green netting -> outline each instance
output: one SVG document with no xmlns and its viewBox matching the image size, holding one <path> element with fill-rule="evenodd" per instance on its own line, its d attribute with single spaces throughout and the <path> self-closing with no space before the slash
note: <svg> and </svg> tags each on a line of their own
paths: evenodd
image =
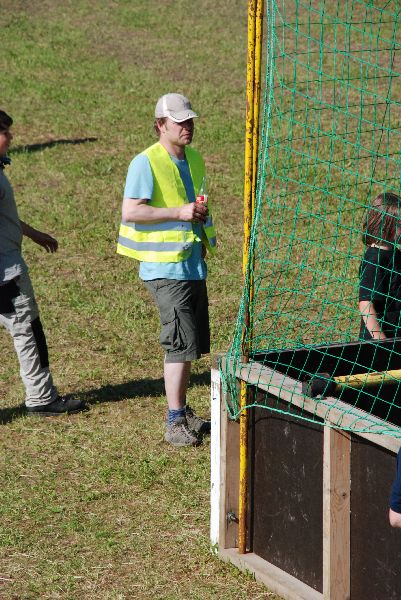
<svg viewBox="0 0 401 600">
<path fill-rule="evenodd" d="M 363 2 L 358 0 L 282 1 L 267 0 L 266 80 L 262 113 L 260 148 L 255 208 L 247 275 L 232 345 L 221 367 L 231 418 L 239 415 L 239 376 L 250 386 L 248 406 L 255 404 L 313 421 L 318 420 L 347 429 L 401 435 L 390 423 L 401 424 L 401 385 L 395 376 L 392 384 L 363 385 L 358 391 L 347 385 L 313 399 L 302 393 L 301 382 L 321 372 L 328 373 L 327 382 L 340 375 L 401 369 L 401 337 L 382 342 L 359 340 L 361 318 L 358 301 L 360 263 L 366 248 L 362 241 L 365 212 L 375 196 L 383 192 L 400 193 L 401 111 L 401 40 L 398 32 L 401 10 L 397 1 Z M 252 280 L 254 289 L 250 309 L 250 326 L 244 327 L 247 301 Z M 243 363 L 243 329 L 250 352 L 248 365 Z"/>
</svg>

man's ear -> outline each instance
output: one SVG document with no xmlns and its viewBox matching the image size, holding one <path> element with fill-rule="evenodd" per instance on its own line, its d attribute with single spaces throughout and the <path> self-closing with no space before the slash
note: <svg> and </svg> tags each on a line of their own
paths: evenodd
<svg viewBox="0 0 401 600">
<path fill-rule="evenodd" d="M 159 138 L 161 136 L 159 135 L 167 129 L 167 118 L 156 118 L 154 122 L 154 129 Z"/>
</svg>

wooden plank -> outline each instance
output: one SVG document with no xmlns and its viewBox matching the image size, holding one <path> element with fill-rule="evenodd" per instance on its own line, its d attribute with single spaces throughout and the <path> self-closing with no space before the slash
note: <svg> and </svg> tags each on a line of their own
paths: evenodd
<svg viewBox="0 0 401 600">
<path fill-rule="evenodd" d="M 350 598 L 350 470 L 351 442 L 349 433 L 325 426 L 324 431 L 323 489 L 323 592 L 324 600 L 346 600 Z"/>
<path fill-rule="evenodd" d="M 368 419 L 365 412 L 342 402 L 338 398 L 330 397 L 314 399 L 302 394 L 302 383 L 267 367 L 262 364 L 251 361 L 249 364 L 238 364 L 236 371 L 236 376 L 247 381 L 250 385 L 254 385 L 268 392 L 272 395 L 279 398 L 300 408 L 311 416 L 315 415 L 334 425 L 346 428 L 355 434 L 376 444 L 397 453 L 401 445 L 401 428 L 386 422 L 372 415 Z M 361 428 L 365 431 L 356 431 Z M 228 360 L 224 357 L 223 362 Z"/>
<path fill-rule="evenodd" d="M 233 564 L 241 570 L 250 572 L 254 575 L 256 580 L 267 586 L 271 591 L 280 596 L 285 600 L 323 600 L 323 595 L 297 579 L 253 553 L 240 554 L 236 548 L 232 548 L 219 551 L 219 556 L 224 560 Z"/>
<path fill-rule="evenodd" d="M 220 462 L 221 450 L 220 446 L 221 428 L 221 416 L 222 388 L 219 370 L 213 367 L 211 370 L 211 441 L 210 445 L 211 457 L 211 469 L 210 478 L 211 482 L 210 501 L 210 539 L 212 548 L 215 548 L 219 542 L 220 516 L 220 498 L 222 485 L 222 481 L 220 469 Z"/>
<path fill-rule="evenodd" d="M 219 550 L 238 546 L 238 522 L 227 520 L 227 516 L 230 512 L 238 518 L 239 492 L 239 423 L 229 419 L 226 405 L 224 397 L 221 402 L 220 425 L 220 475 L 221 481 L 220 492 L 219 546 Z"/>
</svg>

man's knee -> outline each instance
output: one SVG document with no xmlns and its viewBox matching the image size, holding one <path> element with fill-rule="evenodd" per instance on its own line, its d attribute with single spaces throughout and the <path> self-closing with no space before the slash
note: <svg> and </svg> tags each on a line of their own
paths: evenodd
<svg viewBox="0 0 401 600">
<path fill-rule="evenodd" d="M 8 330 L 13 338 L 15 348 L 20 360 L 28 364 L 32 362 L 36 364 L 40 369 L 49 368 L 48 348 L 40 317 L 36 316 L 33 320 L 25 319 L 17 323 L 11 323 Z"/>
</svg>

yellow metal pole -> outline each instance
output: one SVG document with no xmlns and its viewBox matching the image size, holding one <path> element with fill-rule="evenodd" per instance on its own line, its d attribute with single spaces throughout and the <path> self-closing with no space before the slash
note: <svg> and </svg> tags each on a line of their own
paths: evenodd
<svg viewBox="0 0 401 600">
<path fill-rule="evenodd" d="M 254 90 L 253 99 L 254 103 L 253 116 L 252 151 L 252 184 L 251 207 L 251 226 L 252 224 L 255 207 L 255 203 L 257 182 L 258 165 L 259 143 L 259 129 L 260 107 L 261 83 L 262 41 L 263 43 L 263 24 L 264 0 L 257 0 L 256 4 L 255 27 L 254 69 Z M 253 304 L 254 293 L 253 264 L 250 269 L 249 284 L 249 307 Z M 250 313 L 248 327 L 252 330 L 252 318 Z"/>
<path fill-rule="evenodd" d="M 254 207 L 256 192 L 256 180 L 258 168 L 259 138 L 260 95 L 261 93 L 261 70 L 262 54 L 263 32 L 263 24 L 264 0 L 257 0 L 256 10 L 255 41 L 255 58 L 254 81 L 254 112 L 253 116 L 254 120 L 253 129 L 253 161 L 252 194 L 252 217 L 254 213 Z M 253 298 L 253 291 L 251 294 Z"/>
<path fill-rule="evenodd" d="M 248 45 L 247 68 L 246 99 L 246 119 L 245 142 L 245 162 L 244 185 L 244 232 L 243 255 L 243 272 L 244 278 L 246 273 L 250 241 L 250 234 L 252 222 L 252 193 L 253 171 L 253 134 L 254 112 L 254 90 L 255 68 L 255 46 L 256 24 L 256 6 L 257 0 L 248 0 Z"/>
<path fill-rule="evenodd" d="M 260 90 L 260 75 L 262 38 L 263 0 L 248 0 L 248 48 L 247 71 L 246 114 L 245 165 L 244 192 L 244 233 L 243 256 L 243 277 L 246 278 L 252 221 L 253 217 L 256 180 L 259 128 Z M 240 471 L 239 494 L 239 522 L 238 545 L 240 553 L 246 553 L 247 531 L 248 460 L 248 412 L 246 408 L 247 404 L 247 386 L 245 381 L 241 380 L 240 386 Z M 250 306 L 253 294 L 253 281 L 251 276 L 249 281 L 248 296 L 246 300 L 245 315 L 242 342 L 243 363 L 249 362 L 249 346 L 247 335 L 250 323 Z"/>
</svg>

